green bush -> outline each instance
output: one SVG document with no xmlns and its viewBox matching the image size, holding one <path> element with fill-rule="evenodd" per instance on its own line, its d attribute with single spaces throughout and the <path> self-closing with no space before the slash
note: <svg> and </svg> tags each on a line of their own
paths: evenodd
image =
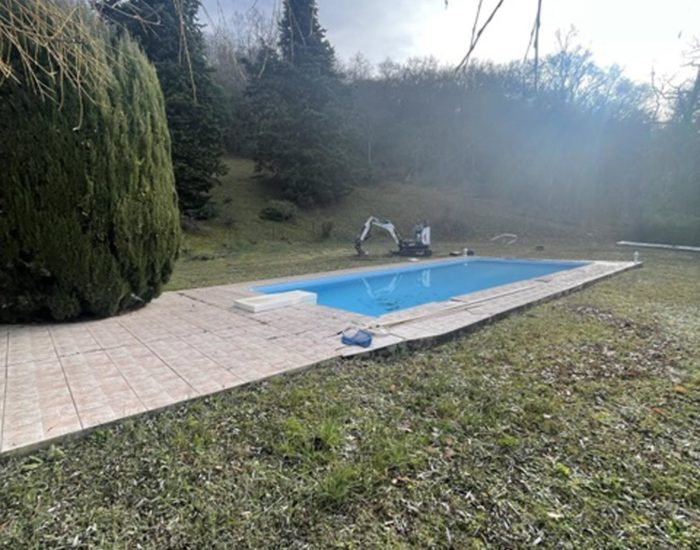
<svg viewBox="0 0 700 550">
<path fill-rule="evenodd" d="M 85 95 L 47 75 L 43 84 L 56 90 L 61 102 L 44 101 L 21 84 L 7 80 L 0 85 L 0 149 L 3 159 L 0 180 L 0 321 L 9 322 L 51 318 L 59 320 L 85 315 L 107 316 L 144 303 L 158 295 L 171 273 L 179 245 L 180 231 L 168 132 L 163 101 L 155 70 L 132 40 L 112 36 L 95 22 L 91 30 L 110 69 L 107 85 L 84 90 Z M 0 44 L 0 49 L 12 52 L 10 44 Z"/>
<path fill-rule="evenodd" d="M 285 222 L 294 221 L 298 213 L 296 205 L 289 201 L 281 200 L 271 200 L 267 202 L 267 206 L 260 211 L 260 218 L 266 220 L 280 222 Z"/>
</svg>

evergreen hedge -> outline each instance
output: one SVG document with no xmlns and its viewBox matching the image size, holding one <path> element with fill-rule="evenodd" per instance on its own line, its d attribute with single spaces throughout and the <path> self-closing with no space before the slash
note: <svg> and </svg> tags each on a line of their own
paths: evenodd
<svg viewBox="0 0 700 550">
<path fill-rule="evenodd" d="M 50 318 L 61 320 L 84 315 L 107 316 L 144 303 L 158 295 L 171 273 L 180 241 L 179 219 L 164 104 L 155 70 L 136 44 L 125 37 L 115 38 L 95 22 L 95 39 L 104 42 L 102 54 L 110 67 L 109 86 L 84 90 L 83 96 L 65 82 L 46 79 L 47 85 L 56 87 L 57 102 L 43 100 L 20 83 L 4 81 L 0 85 L 0 322 L 12 322 Z"/>
</svg>

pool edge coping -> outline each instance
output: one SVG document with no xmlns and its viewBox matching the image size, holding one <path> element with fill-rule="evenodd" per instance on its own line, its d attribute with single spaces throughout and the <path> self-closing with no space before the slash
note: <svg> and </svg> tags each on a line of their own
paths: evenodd
<svg viewBox="0 0 700 550">
<path fill-rule="evenodd" d="M 406 337 L 400 342 L 365 350 L 360 349 L 352 353 L 342 355 L 344 359 L 368 357 L 386 352 L 391 348 L 397 348 L 406 347 L 408 351 L 426 349 L 454 339 L 511 315 L 573 293 L 625 272 L 643 267 L 643 262 L 600 262 L 594 261 L 590 264 L 618 264 L 617 268 L 601 275 L 584 280 L 529 301 L 514 306 L 495 313 L 491 313 L 486 317 L 475 320 L 471 323 L 451 330 L 426 336 Z M 431 305 L 450 302 L 459 296 L 447 301 L 425 304 L 404 310 L 419 309 Z M 513 285 L 519 285 L 535 278 L 493 288 L 503 288 Z M 571 272 L 582 268 L 577 268 L 568 272 Z M 484 290 L 470 294 L 478 294 Z"/>
</svg>

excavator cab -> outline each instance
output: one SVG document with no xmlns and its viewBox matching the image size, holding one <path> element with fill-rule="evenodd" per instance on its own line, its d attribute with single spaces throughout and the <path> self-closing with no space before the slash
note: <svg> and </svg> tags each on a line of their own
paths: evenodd
<svg viewBox="0 0 700 550">
<path fill-rule="evenodd" d="M 413 235 L 413 239 L 404 239 L 400 240 L 399 245 L 398 255 L 405 256 L 430 256 L 432 253 L 430 249 L 431 230 L 427 222 L 424 221 L 415 225 L 412 230 Z"/>
<path fill-rule="evenodd" d="M 397 245 L 398 249 L 391 252 L 393 255 L 397 255 L 411 257 L 426 257 L 432 254 L 430 247 L 431 241 L 431 232 L 430 227 L 426 221 L 416 224 L 412 231 L 413 239 L 403 239 L 391 221 L 384 219 L 371 216 L 366 221 L 362 227 L 355 241 L 355 248 L 359 256 L 363 256 L 367 254 L 361 246 L 371 237 L 373 229 L 378 227 L 388 232 Z"/>
</svg>

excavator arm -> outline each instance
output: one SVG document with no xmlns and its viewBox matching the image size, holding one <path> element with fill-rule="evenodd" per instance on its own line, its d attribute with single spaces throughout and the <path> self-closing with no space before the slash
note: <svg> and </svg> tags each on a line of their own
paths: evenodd
<svg viewBox="0 0 700 550">
<path fill-rule="evenodd" d="M 367 254 L 362 248 L 362 244 L 368 240 L 371 237 L 373 228 L 377 227 L 386 231 L 392 238 L 399 247 L 401 244 L 402 240 L 395 227 L 389 220 L 382 219 L 372 216 L 370 216 L 366 221 L 363 226 L 355 241 L 355 248 L 359 256 Z"/>
<path fill-rule="evenodd" d="M 430 227 L 426 222 L 422 222 L 413 227 L 413 239 L 403 239 L 391 221 L 373 216 L 370 216 L 364 224 L 355 240 L 355 248 L 359 256 L 363 256 L 367 253 L 363 250 L 362 246 L 371 236 L 374 228 L 379 228 L 385 230 L 391 237 L 397 245 L 398 250 L 391 252 L 395 255 L 415 257 L 424 257 L 429 256 L 433 253 L 430 249 L 430 240 L 431 236 Z"/>
</svg>

